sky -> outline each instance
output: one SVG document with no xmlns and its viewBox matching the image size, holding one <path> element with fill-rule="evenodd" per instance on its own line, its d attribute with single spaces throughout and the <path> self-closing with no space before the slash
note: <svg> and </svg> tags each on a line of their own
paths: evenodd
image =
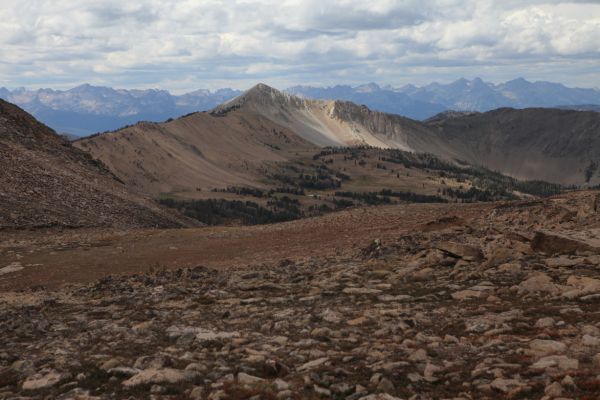
<svg viewBox="0 0 600 400">
<path fill-rule="evenodd" d="M 500 82 L 520 77 L 533 81 L 544 80 L 580 87 L 600 87 L 600 1 L 504 0 L 242 0 L 2 0 L 0 6 L 0 86 L 65 89 L 84 83 L 124 88 L 159 88 L 179 93 L 201 88 L 217 89 L 225 86 L 243 90 L 260 81 L 281 88 L 299 85 L 323 86 L 372 82 L 398 87 L 409 83 L 421 85 L 433 82 L 450 82 L 462 77 L 469 78 L 480 77 L 487 81 Z"/>
</svg>

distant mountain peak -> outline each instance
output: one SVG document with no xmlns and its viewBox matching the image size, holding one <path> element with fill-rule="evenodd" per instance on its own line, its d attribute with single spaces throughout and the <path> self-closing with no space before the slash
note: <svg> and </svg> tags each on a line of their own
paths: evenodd
<svg viewBox="0 0 600 400">
<path fill-rule="evenodd" d="M 95 86 L 94 86 L 88 83 L 84 83 L 84 84 L 79 85 L 67 91 L 76 92 L 81 91 L 85 91 L 102 88 L 103 87 Z"/>
<path fill-rule="evenodd" d="M 117 89 L 85 83 L 76 87 L 66 90 L 39 89 L 35 90 L 18 89 L 12 90 L 0 90 L 0 97 L 21 107 L 58 132 L 84 136 L 98 132 L 112 131 L 127 125 L 131 125 L 143 120 L 157 122 L 199 111 L 206 111 L 242 93 L 231 89 L 220 89 L 213 93 L 207 90 L 201 90 L 181 95 L 171 95 L 168 91 L 159 89 Z"/>
<path fill-rule="evenodd" d="M 530 87 L 530 86 L 535 85 L 534 84 L 521 77 L 508 81 L 503 84 L 499 85 L 499 87 L 502 87 L 513 90 L 518 90 Z"/>
<path fill-rule="evenodd" d="M 514 79 L 508 82 L 519 83 L 527 83 L 529 84 L 530 82 L 526 80 L 526 79 L 522 77 L 517 77 L 519 78 Z"/>
<path fill-rule="evenodd" d="M 290 102 L 292 100 L 296 103 L 300 104 L 304 101 L 302 99 L 289 93 L 281 91 L 263 83 L 258 83 L 240 95 L 215 107 L 211 112 L 214 115 L 223 115 L 243 107 L 255 108 L 266 107 L 280 106 Z"/>
<path fill-rule="evenodd" d="M 245 95 L 256 95 L 254 94 L 263 95 L 269 95 L 273 93 L 277 93 L 275 94 L 281 93 L 279 90 L 272 87 L 266 84 L 262 83 L 258 83 L 249 89 L 245 92 Z"/>
<path fill-rule="evenodd" d="M 485 83 L 481 78 L 477 77 L 470 81 L 469 83 L 471 87 L 484 87 L 489 88 L 488 84 Z"/>
<path fill-rule="evenodd" d="M 461 78 L 460 78 L 451 83 L 452 86 L 452 84 L 459 85 L 465 85 L 469 83 L 469 80 L 463 77 Z"/>
<path fill-rule="evenodd" d="M 372 82 L 367 84 L 356 87 L 356 91 L 363 93 L 371 93 L 376 92 L 381 90 L 381 87 L 375 83 Z"/>
</svg>

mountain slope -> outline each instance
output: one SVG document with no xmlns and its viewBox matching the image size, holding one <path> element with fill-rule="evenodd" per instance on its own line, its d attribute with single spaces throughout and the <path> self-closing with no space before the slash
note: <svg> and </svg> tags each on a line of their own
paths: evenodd
<svg viewBox="0 0 600 400">
<path fill-rule="evenodd" d="M 433 120 L 423 123 L 395 115 L 378 112 L 349 102 L 306 100 L 280 92 L 264 85 L 260 85 L 216 110 L 249 109 L 286 126 L 306 139 L 321 146 L 333 145 L 338 146 L 370 145 L 376 147 L 391 148 L 422 153 L 431 153 L 447 159 L 457 159 L 483 166 L 520 179 L 530 180 L 534 179 L 566 184 L 600 183 L 596 169 L 600 162 L 600 117 L 599 113 L 549 109 L 501 109 L 485 113 L 445 113 Z M 487 92 L 485 84 L 477 80 L 472 83 L 464 82 L 460 84 Z"/>
<path fill-rule="evenodd" d="M 197 113 L 167 123 L 157 124 L 144 123 L 118 131 L 78 141 L 76 145 L 104 162 L 120 178 L 136 190 L 154 195 L 233 186 L 262 186 L 266 176 L 272 173 L 274 164 L 313 155 L 317 148 L 365 146 L 432 154 L 451 161 L 459 160 L 489 168 L 525 180 L 541 179 L 556 183 L 575 184 L 597 183 L 600 148 L 599 131 L 600 114 L 550 109 L 500 110 L 487 113 L 444 113 L 423 123 L 395 115 L 378 112 L 349 102 L 305 99 L 259 84 L 242 95 L 217 107 L 209 113 Z"/>
<path fill-rule="evenodd" d="M 282 92 L 262 84 L 259 84 L 242 95 L 216 108 L 213 113 L 217 115 L 226 114 L 239 109 L 260 115 L 290 129 L 304 139 L 319 146 L 358 146 L 365 145 L 383 148 L 394 148 L 408 151 L 428 149 L 432 144 L 426 141 L 434 137 L 417 122 L 400 116 L 373 111 L 364 106 L 359 106 L 350 102 L 326 100 L 308 100 Z"/>
<path fill-rule="evenodd" d="M 165 123 L 142 123 L 113 132 L 78 140 L 74 144 L 99 159 L 130 187 L 138 191 L 156 196 L 166 193 L 186 193 L 238 186 L 265 187 L 265 178 L 278 173 L 276 164 L 302 159 L 311 160 L 321 147 L 369 146 L 407 150 L 441 148 L 437 143 L 428 143 L 428 139 L 437 139 L 422 124 L 402 117 L 375 112 L 348 102 L 307 100 L 278 91 L 265 85 L 259 84 L 247 92 L 207 113 L 196 113 Z"/>
<path fill-rule="evenodd" d="M 537 179 L 566 184 L 583 184 L 587 182 L 586 170 L 590 177 L 589 184 L 600 184 L 597 168 L 600 163 L 600 113 L 552 109 L 526 109 L 520 110 L 504 108 L 484 113 L 472 113 L 443 115 L 428 121 L 424 124 L 431 128 L 444 143 L 446 147 L 445 155 L 490 168 L 521 179 Z"/>
<path fill-rule="evenodd" d="M 89 155 L 75 148 L 66 140 L 16 106 L 0 100 L 0 176 L 0 229 L 16 229 L 58 226 L 71 227 L 111 226 L 116 227 L 173 227 L 185 225 L 190 222 L 157 206 L 151 201 L 132 194 L 100 163 L 91 159 Z"/>
<path fill-rule="evenodd" d="M 299 137 L 285 127 L 254 113 L 241 111 L 229 115 L 217 116 L 206 113 L 196 113 L 162 124 L 142 123 L 121 130 L 76 141 L 74 145 L 91 153 L 93 157 L 101 160 L 121 179 L 135 190 L 155 195 L 181 191 L 194 191 L 199 188 L 222 188 L 232 185 L 250 185 L 259 186 L 266 163 L 288 160 L 293 154 L 303 151 L 315 151 L 317 147 Z"/>
<path fill-rule="evenodd" d="M 428 118 L 447 109 L 445 106 L 412 98 L 406 94 L 397 91 L 390 88 L 382 88 L 375 84 L 371 84 L 354 87 L 343 85 L 339 85 L 332 87 L 323 88 L 304 86 L 297 86 L 287 89 L 286 92 L 308 99 L 335 100 L 348 101 L 357 104 L 363 104 L 374 110 L 400 115 L 419 120 Z"/>
<path fill-rule="evenodd" d="M 555 108 L 562 109 L 572 110 L 579 111 L 590 111 L 599 112 L 600 114 L 600 105 L 588 104 L 579 104 L 577 105 L 559 106 Z"/>
</svg>

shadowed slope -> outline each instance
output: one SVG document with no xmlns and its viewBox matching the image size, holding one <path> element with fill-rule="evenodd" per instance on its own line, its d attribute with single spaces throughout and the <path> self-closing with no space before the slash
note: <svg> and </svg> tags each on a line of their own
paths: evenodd
<svg viewBox="0 0 600 400">
<path fill-rule="evenodd" d="M 55 226 L 74 227 L 104 226 L 125 227 L 174 227 L 189 224 L 187 220 L 160 208 L 151 201 L 132 194 L 99 162 L 91 159 L 89 155 L 73 147 L 69 142 L 16 106 L 0 100 L 0 229 L 13 229 Z"/>
<path fill-rule="evenodd" d="M 586 180 L 586 169 L 590 177 L 590 184 L 600 184 L 600 178 L 594 166 L 600 164 L 600 113 L 551 109 L 499 109 L 485 113 L 474 113 L 451 115 L 446 118 L 442 115 L 427 122 L 427 126 L 433 129 L 446 146 L 448 155 L 476 164 L 484 166 L 521 179 L 537 179 L 566 184 L 583 184 Z"/>
</svg>

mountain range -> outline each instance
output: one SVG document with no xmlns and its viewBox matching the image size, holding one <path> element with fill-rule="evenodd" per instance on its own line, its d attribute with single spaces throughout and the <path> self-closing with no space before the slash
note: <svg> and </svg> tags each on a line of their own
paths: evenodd
<svg viewBox="0 0 600 400">
<path fill-rule="evenodd" d="M 22 88 L 11 91 L 0 87 L 0 98 L 18 105 L 44 123 L 60 133 L 78 136 L 85 136 L 93 133 L 113 130 L 142 121 L 162 121 L 197 111 L 210 109 L 242 92 L 229 89 L 222 89 L 212 92 L 208 90 L 198 90 L 178 96 L 170 94 L 168 91 L 151 89 L 147 90 L 132 90 L 116 89 L 85 84 L 66 91 L 48 89 L 28 90 Z"/>
<path fill-rule="evenodd" d="M 217 107 L 210 112 L 196 113 L 165 123 L 143 123 L 114 132 L 98 135 L 75 142 L 75 145 L 105 163 L 116 175 L 130 186 L 152 194 L 222 188 L 232 185 L 260 186 L 265 176 L 266 164 L 292 160 L 326 147 L 370 147 L 431 154 L 449 161 L 481 166 L 524 180 L 540 180 L 564 184 L 600 183 L 597 171 L 600 160 L 600 114 L 596 112 L 537 108 L 520 110 L 505 108 L 487 112 L 445 112 L 425 121 L 419 121 L 396 115 L 372 110 L 365 106 L 346 101 L 306 99 L 260 84 L 243 94 Z"/>
<path fill-rule="evenodd" d="M 191 222 L 176 212 L 159 207 L 152 199 L 190 201 L 220 199 L 226 203 L 208 203 L 212 211 L 206 211 L 207 203 L 196 203 L 204 216 L 217 212 L 229 214 L 235 206 L 241 217 L 287 219 L 355 204 L 377 204 L 390 196 L 409 201 L 470 201 L 493 200 L 556 192 L 557 186 L 546 183 L 576 185 L 600 185 L 600 112 L 563 109 L 537 108 L 518 109 L 502 108 L 486 112 L 444 112 L 423 121 L 374 110 L 348 101 L 306 99 L 259 83 L 250 90 L 205 112 L 197 112 L 160 123 L 144 122 L 70 142 L 15 105 L 0 100 L 0 167 L 5 173 L 0 175 L 0 228 L 111 226 L 115 227 L 190 226 Z M 229 201 L 246 200 L 248 195 L 261 199 L 261 205 Z M 188 210 L 185 215 L 194 218 L 196 214 Z M 177 208 L 189 206 L 171 202 Z M 354 201 L 339 201 L 347 196 Z"/>
<path fill-rule="evenodd" d="M 484 112 L 503 107 L 519 108 L 538 107 L 559 107 L 592 110 L 600 105 L 600 89 L 590 89 L 570 88 L 558 83 L 542 82 L 530 82 L 521 78 L 495 85 L 477 78 L 472 80 L 460 79 L 449 84 L 434 83 L 420 87 L 409 85 L 399 88 L 381 87 L 373 83 L 354 87 L 341 85 L 323 88 L 307 86 L 294 86 L 285 91 L 301 98 L 343 100 L 365 105 L 373 110 L 400 115 L 418 120 L 425 120 L 447 110 Z M 0 97 L 21 107 L 58 132 L 78 136 L 85 136 L 93 133 L 113 130 L 142 121 L 158 122 L 190 113 L 209 110 L 226 101 L 240 95 L 241 91 L 230 89 L 220 89 L 215 91 L 199 90 L 181 95 L 173 95 L 163 90 L 127 90 L 87 85 L 83 85 L 66 91 L 47 89 L 32 90 L 0 88 Z"/>
</svg>

